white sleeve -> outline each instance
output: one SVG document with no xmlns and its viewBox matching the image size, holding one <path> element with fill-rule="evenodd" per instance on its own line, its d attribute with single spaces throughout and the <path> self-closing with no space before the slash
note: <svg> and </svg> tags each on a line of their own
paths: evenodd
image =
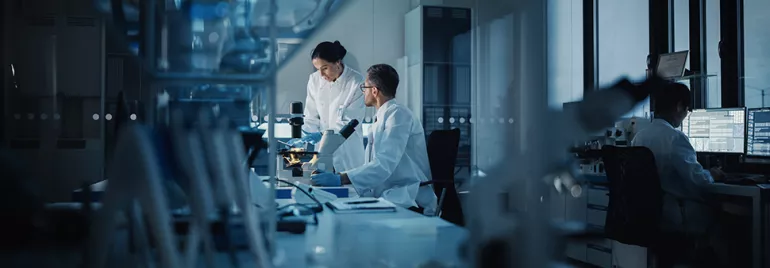
<svg viewBox="0 0 770 268">
<path fill-rule="evenodd" d="M 364 96 L 360 89 L 360 85 L 361 84 L 354 80 L 349 83 L 347 91 L 348 93 L 344 105 L 342 113 L 339 114 L 335 124 L 337 125 L 336 129 L 341 129 L 351 121 L 356 118 L 359 122 L 359 124 L 363 124 L 363 119 L 365 115 L 365 111 Z"/>
<path fill-rule="evenodd" d="M 308 80 L 307 87 L 307 95 L 304 110 L 304 123 L 302 127 L 302 130 L 307 133 L 320 132 L 320 116 L 317 109 L 314 93 L 315 85 L 311 74 Z"/>
<path fill-rule="evenodd" d="M 375 142 L 374 147 L 375 151 L 371 161 L 346 173 L 351 182 L 359 193 L 375 188 L 383 184 L 391 175 L 395 170 L 401 159 L 405 153 L 408 141 L 411 134 L 412 119 L 408 113 L 401 113 L 397 110 L 391 114 L 379 119 L 384 125 L 384 129 L 375 133 Z"/>
<path fill-rule="evenodd" d="M 672 140 L 672 148 L 673 148 L 670 160 L 678 175 L 682 178 L 684 178 L 688 187 L 696 188 L 713 183 L 714 181 L 709 171 L 704 169 L 698 162 L 696 152 L 686 137 L 678 136 Z"/>
</svg>

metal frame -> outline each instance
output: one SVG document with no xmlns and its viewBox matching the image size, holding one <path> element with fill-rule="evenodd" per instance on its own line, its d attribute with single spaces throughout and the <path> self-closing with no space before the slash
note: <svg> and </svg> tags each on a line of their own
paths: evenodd
<svg viewBox="0 0 770 268">
<path fill-rule="evenodd" d="M 107 86 L 107 61 L 108 57 L 107 52 L 106 31 L 107 25 L 106 20 L 103 18 L 99 19 L 100 33 L 100 70 L 101 68 L 100 77 L 100 107 L 99 113 L 101 117 L 105 117 L 106 113 L 107 93 L 108 95 Z M 100 141 L 103 154 L 107 151 L 107 141 L 106 132 L 107 120 L 100 120 Z M 101 169 L 102 178 L 107 178 L 108 174 L 108 163 L 109 165 L 108 157 L 104 157 L 102 160 L 102 171 Z"/>
<path fill-rule="evenodd" d="M 707 57 L 706 53 L 707 49 L 706 38 L 706 0 L 689 0 L 689 26 L 690 60 L 690 70 L 695 74 L 706 75 L 707 65 Z M 703 108 L 707 107 L 708 91 L 708 81 L 706 77 L 699 76 L 690 80 L 690 86 L 693 93 L 693 108 Z"/>
<path fill-rule="evenodd" d="M 14 1 L 4 1 L 0 6 L 0 13 L 2 18 L 0 20 L 0 35 L 3 41 L 0 47 L 0 63 L 2 63 L 2 75 L 0 75 L 0 84 L 4 88 L 0 95 L 0 144 L 5 144 L 6 126 L 5 122 L 7 113 L 5 104 L 6 100 L 5 86 L 7 86 L 7 82 L 10 77 L 8 77 L 9 69 L 9 65 L 8 58 L 10 42 L 10 32 L 12 31 L 10 11 L 10 6 L 13 5 Z"/>
<path fill-rule="evenodd" d="M 649 0 L 649 38 L 650 42 L 649 46 L 650 54 L 650 63 L 649 68 L 652 69 L 657 65 L 658 58 L 660 54 L 672 52 L 673 48 L 673 36 L 674 32 L 673 11 L 673 2 L 670 0 L 665 1 L 655 0 Z"/>
<path fill-rule="evenodd" d="M 598 15 L 598 9 L 597 0 L 585 0 L 583 3 L 583 46 L 584 60 L 583 64 L 584 68 L 584 95 L 594 90 L 598 87 L 598 67 L 599 63 L 598 58 L 598 51 L 599 47 L 598 42 L 598 25 L 597 21 Z"/>
<path fill-rule="evenodd" d="M 722 107 L 744 107 L 745 98 L 744 68 L 743 33 L 743 0 L 722 0 L 720 3 L 720 25 L 721 45 L 719 49 L 721 61 L 722 85 L 721 89 L 722 101 Z"/>
<path fill-rule="evenodd" d="M 673 4 L 670 0 L 666 1 L 654 0 L 649 0 L 649 31 L 650 39 L 648 61 L 648 70 L 654 73 L 660 54 L 668 53 L 673 50 L 673 35 L 674 31 L 673 14 Z M 650 97 L 650 111 L 654 113 L 654 98 Z"/>
</svg>

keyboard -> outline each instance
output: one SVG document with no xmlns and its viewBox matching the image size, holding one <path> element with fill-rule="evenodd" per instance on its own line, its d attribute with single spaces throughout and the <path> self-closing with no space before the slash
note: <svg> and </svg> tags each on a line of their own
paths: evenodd
<svg viewBox="0 0 770 268">
<path fill-rule="evenodd" d="M 734 173 L 727 173 L 725 177 L 721 182 L 728 184 L 747 185 L 753 185 L 766 183 L 768 182 L 767 178 L 763 175 L 752 174 Z"/>
</svg>

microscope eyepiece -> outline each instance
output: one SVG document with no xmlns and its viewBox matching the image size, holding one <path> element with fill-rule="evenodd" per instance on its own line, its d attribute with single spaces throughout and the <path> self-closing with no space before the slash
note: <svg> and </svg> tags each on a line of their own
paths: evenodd
<svg viewBox="0 0 770 268">
<path fill-rule="evenodd" d="M 353 119 L 345 126 L 340 130 L 340 134 L 343 138 L 347 139 L 355 130 L 355 128 L 359 125 L 359 121 L 357 119 Z"/>
</svg>

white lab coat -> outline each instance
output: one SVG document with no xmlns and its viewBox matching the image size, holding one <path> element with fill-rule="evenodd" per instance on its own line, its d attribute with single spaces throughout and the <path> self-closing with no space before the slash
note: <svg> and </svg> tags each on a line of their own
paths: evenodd
<svg viewBox="0 0 770 268">
<path fill-rule="evenodd" d="M 697 161 L 696 153 L 686 135 L 666 121 L 661 119 L 654 119 L 649 126 L 637 134 L 632 142 L 632 146 L 640 146 L 649 148 L 655 156 L 656 164 L 664 193 L 662 229 L 673 231 L 685 231 L 703 233 L 712 221 L 713 213 L 703 202 L 705 201 L 703 187 L 714 182 L 708 170 L 704 169 Z M 682 224 L 682 211 L 677 200 L 684 200 L 684 211 L 686 227 Z"/>
<path fill-rule="evenodd" d="M 359 86 L 365 82 L 361 74 L 345 65 L 342 75 L 334 82 L 330 82 L 323 79 L 318 71 L 310 75 L 307 87 L 307 97 L 305 102 L 303 131 L 308 133 L 321 132 L 332 129 L 338 132 L 353 119 L 357 119 L 362 124 L 365 113 L 365 108 L 363 94 Z M 353 134 L 335 151 L 333 161 L 335 170 L 339 172 L 352 169 L 364 164 L 364 150 L 362 128 L 360 123 Z"/>
<path fill-rule="evenodd" d="M 381 197 L 393 203 L 406 208 L 417 206 L 424 208 L 424 215 L 434 215 L 437 204 L 437 198 L 431 185 L 419 187 L 419 183 L 431 180 L 431 174 L 427 151 L 424 129 L 419 121 L 408 108 L 399 104 L 394 100 L 390 100 L 377 110 L 375 123 L 371 126 L 366 151 L 366 163 L 362 166 L 346 172 L 354 188 L 361 197 Z"/>
</svg>

